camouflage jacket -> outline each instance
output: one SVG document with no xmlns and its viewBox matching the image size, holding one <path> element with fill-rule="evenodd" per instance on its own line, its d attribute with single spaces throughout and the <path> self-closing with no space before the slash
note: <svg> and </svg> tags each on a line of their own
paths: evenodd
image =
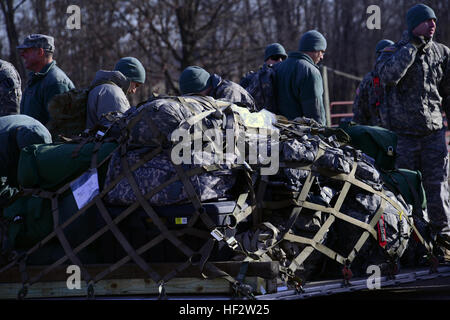
<svg viewBox="0 0 450 320">
<path fill-rule="evenodd" d="M 442 114 L 443 110 L 449 117 L 450 111 L 450 49 L 444 45 L 431 40 L 423 47 L 419 49 L 412 43 L 409 34 L 405 31 L 401 40 L 392 47 L 388 47 L 384 49 L 376 68 L 382 82 L 386 84 L 386 103 L 382 109 L 381 116 L 384 126 L 397 133 L 412 135 L 427 135 L 434 131 L 439 130 L 444 127 Z"/>
<path fill-rule="evenodd" d="M 21 80 L 20 76 L 14 66 L 10 63 L 4 60 L 0 60 L 0 116 L 8 115 L 13 114 L 18 114 L 20 110 L 20 103 L 22 95 L 21 86 Z"/>
<path fill-rule="evenodd" d="M 265 108 L 272 112 L 276 112 L 274 90 L 273 83 L 275 75 L 275 72 L 271 65 L 264 64 L 257 72 L 248 72 L 245 76 L 241 81 L 243 87 L 251 94 L 255 101 L 256 107 L 260 110 Z"/>
<path fill-rule="evenodd" d="M 258 111 L 256 107 L 255 101 L 251 95 L 242 87 L 238 84 L 231 81 L 222 79 L 221 77 L 216 74 L 212 74 L 212 90 L 209 95 L 214 98 L 224 100 L 247 107 L 251 112 Z"/>
<path fill-rule="evenodd" d="M 379 111 L 380 106 L 383 99 L 383 88 L 375 71 L 371 71 L 365 75 L 358 88 L 357 89 L 353 105 L 353 121 L 362 125 L 381 126 Z"/>
</svg>

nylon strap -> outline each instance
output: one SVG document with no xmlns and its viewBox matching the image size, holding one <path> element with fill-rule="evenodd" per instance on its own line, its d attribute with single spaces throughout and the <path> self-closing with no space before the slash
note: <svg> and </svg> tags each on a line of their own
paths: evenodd
<svg viewBox="0 0 450 320">
<path fill-rule="evenodd" d="M 107 224 L 110 230 L 114 235 L 127 254 L 136 262 L 141 269 L 149 275 L 152 279 L 156 281 L 160 279 L 160 276 L 150 268 L 150 267 L 136 252 L 123 234 L 112 220 L 111 217 L 103 203 L 101 199 L 97 196 L 95 199 L 96 204 L 104 220 Z"/>
</svg>

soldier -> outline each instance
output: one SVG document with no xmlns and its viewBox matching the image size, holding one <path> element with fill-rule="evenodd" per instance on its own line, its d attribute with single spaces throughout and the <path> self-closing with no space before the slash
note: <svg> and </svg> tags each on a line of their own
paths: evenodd
<svg viewBox="0 0 450 320">
<path fill-rule="evenodd" d="M 21 86 L 21 79 L 19 74 L 15 68 L 12 64 L 6 61 L 0 59 L 0 116 L 15 114 L 18 114 L 20 111 L 20 103 L 22 95 Z"/>
<path fill-rule="evenodd" d="M 381 126 L 381 122 L 379 114 L 379 107 L 382 102 L 384 92 L 378 76 L 374 70 L 365 75 L 358 88 L 357 89 L 353 107 L 353 121 L 359 124 L 374 126 Z M 377 61 L 385 46 L 391 46 L 395 43 L 391 40 L 383 39 L 377 43 L 375 52 Z"/>
<path fill-rule="evenodd" d="M 126 57 L 121 59 L 116 63 L 114 71 L 99 70 L 96 74 L 94 79 L 91 84 L 91 90 L 88 95 L 86 128 L 91 129 L 96 123 L 107 125 L 107 120 L 101 116 L 110 112 L 114 112 L 124 113 L 131 107 L 126 95 L 136 93 L 137 88 L 144 83 L 146 74 L 143 66 L 139 60 L 133 57 Z"/>
<path fill-rule="evenodd" d="M 20 113 L 28 115 L 38 120 L 44 125 L 49 121 L 48 102 L 56 95 L 74 89 L 74 85 L 67 75 L 58 67 L 53 59 L 53 54 L 55 49 L 53 37 L 41 34 L 31 34 L 25 38 L 23 42 L 17 48 L 24 61 L 26 69 L 30 70 L 29 79 L 21 102 Z"/>
<path fill-rule="evenodd" d="M 0 208 L 5 207 L 18 192 L 17 171 L 18 162 L 21 149 L 29 145 L 34 144 L 52 143 L 51 135 L 47 129 L 38 121 L 28 116 L 19 114 L 17 115 L 11 115 L 0 117 L 0 144 L 2 147 L 0 150 Z"/>
<path fill-rule="evenodd" d="M 251 111 L 257 111 L 254 99 L 247 91 L 238 84 L 231 81 L 222 79 L 218 74 L 211 74 L 202 68 L 197 66 L 189 66 L 180 74 L 179 83 L 180 90 L 183 95 L 190 94 L 196 94 L 210 96 L 216 99 L 221 99 L 245 106 L 247 108 Z"/>
<path fill-rule="evenodd" d="M 278 43 L 272 43 L 266 47 L 264 54 L 264 62 L 260 70 L 262 70 L 266 68 L 270 68 L 274 65 L 280 62 L 285 60 L 287 57 L 286 51 L 282 45 Z M 252 79 L 256 74 L 254 71 L 247 72 L 242 78 L 239 83 L 243 88 L 247 89 Z"/>
<path fill-rule="evenodd" d="M 436 29 L 436 16 L 432 8 L 422 4 L 418 4 L 409 9 L 406 16 L 408 30 L 404 32 L 401 40 L 392 47 L 386 47 L 376 68 L 382 83 L 386 83 L 386 102 L 383 106 L 381 114 L 383 125 L 398 134 L 397 161 L 398 167 L 421 171 L 428 204 L 427 210 L 431 222 L 431 226 L 438 245 L 442 248 L 450 249 L 450 213 L 448 180 L 449 158 L 445 140 L 445 130 L 442 112 L 445 111 L 448 120 L 450 113 L 450 49 L 446 46 L 432 40 Z"/>
<path fill-rule="evenodd" d="M 256 72 L 250 71 L 240 80 L 240 85 L 250 93 L 254 99 L 258 110 L 265 108 L 273 112 L 277 112 L 276 105 L 275 96 L 273 88 L 273 80 L 275 76 L 275 72 L 273 68 L 274 65 L 286 59 L 287 55 L 283 46 L 278 43 L 272 43 L 266 47 L 263 66 Z"/>
<path fill-rule="evenodd" d="M 286 60 L 276 65 L 275 85 L 277 106 L 280 114 L 290 119 L 301 117 L 305 117 L 313 119 L 322 124 L 326 124 L 325 111 L 323 103 L 323 84 L 321 74 L 317 65 L 323 58 L 327 45 L 326 40 L 322 34 L 315 30 L 311 30 L 306 33 L 300 38 L 298 52 L 291 52 Z"/>
</svg>

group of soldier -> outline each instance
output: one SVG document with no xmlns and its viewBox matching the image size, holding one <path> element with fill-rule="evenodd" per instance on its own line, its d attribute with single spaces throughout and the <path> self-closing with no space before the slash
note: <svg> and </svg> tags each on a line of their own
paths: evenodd
<svg viewBox="0 0 450 320">
<path fill-rule="evenodd" d="M 449 159 L 445 139 L 444 112 L 449 120 L 450 110 L 450 48 L 433 40 L 437 20 L 433 9 L 423 4 L 418 4 L 409 9 L 406 15 L 407 29 L 398 43 L 383 39 L 376 45 L 376 61 L 373 70 L 365 76 L 357 91 L 353 108 L 355 123 L 384 127 L 398 135 L 397 158 L 398 167 L 421 171 L 428 204 L 428 212 L 437 243 L 450 250 L 450 215 L 448 177 Z M 323 59 L 327 46 L 326 38 L 317 30 L 310 30 L 301 36 L 297 51 L 287 54 L 281 43 L 273 43 L 266 47 L 263 64 L 259 71 L 247 73 L 238 84 L 211 73 L 198 66 L 190 66 L 183 70 L 179 78 L 179 88 L 182 95 L 192 94 L 210 96 L 216 99 L 224 99 L 246 107 L 251 111 L 257 111 L 270 105 L 273 111 L 290 119 L 306 117 L 326 126 L 325 110 L 323 102 L 323 85 L 318 63 Z M 47 143 L 52 140 L 42 127 L 49 121 L 48 102 L 56 95 L 73 89 L 74 85 L 67 75 L 57 66 L 53 56 L 55 48 L 53 37 L 41 34 L 31 34 L 17 48 L 30 74 L 28 83 L 22 96 L 20 76 L 10 63 L 0 60 L 0 116 L 0 140 L 10 141 L 11 122 L 17 123 L 23 130 L 31 130 L 28 143 Z M 139 60 L 133 57 L 126 57 L 119 60 L 112 71 L 98 70 L 89 88 L 86 125 L 88 129 L 105 120 L 102 115 L 111 111 L 124 112 L 131 107 L 126 95 L 135 93 L 145 81 L 145 69 Z M 251 91 L 255 75 L 263 78 L 267 74 L 268 86 Z M 259 95 L 264 95 L 267 88 L 271 102 L 260 102 Z M 2 165 L 0 176 L 9 176 L 13 171 Z M 8 132 L 2 139 L 1 132 Z"/>
</svg>

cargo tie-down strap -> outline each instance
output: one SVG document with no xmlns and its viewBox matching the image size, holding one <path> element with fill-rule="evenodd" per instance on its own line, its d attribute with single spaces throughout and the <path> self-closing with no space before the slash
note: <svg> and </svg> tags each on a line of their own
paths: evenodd
<svg viewBox="0 0 450 320">
<path fill-rule="evenodd" d="M 263 209 L 275 210 L 292 207 L 292 211 L 283 229 L 287 231 L 283 234 L 273 233 L 273 242 L 263 250 L 255 251 L 248 250 L 251 244 L 242 243 L 242 252 L 248 255 L 246 261 L 256 260 L 271 261 L 266 252 L 284 241 L 295 242 L 306 246 L 291 262 L 286 268 L 280 265 L 280 271 L 295 280 L 295 272 L 315 250 L 344 266 L 344 278 L 350 274 L 350 265 L 370 236 L 379 241 L 380 236 L 376 229 L 388 202 L 395 208 L 400 219 L 406 220 L 410 227 L 417 235 L 420 242 L 425 248 L 430 256 L 432 256 L 432 246 L 421 236 L 410 217 L 403 213 L 403 209 L 394 201 L 387 196 L 385 192 L 376 190 L 369 185 L 359 180 L 355 176 L 358 165 L 355 161 L 350 174 L 332 172 L 322 168 L 314 167 L 314 162 L 325 152 L 322 140 L 313 163 L 308 165 L 293 163 L 280 163 L 280 168 L 286 168 L 301 169 L 309 171 L 306 179 L 298 196 L 278 201 L 263 201 L 268 179 L 264 175 L 261 179 L 262 183 L 257 193 L 258 205 Z M 339 211 L 342 205 L 352 185 L 381 198 L 381 203 L 368 224 Z M 343 256 L 323 244 L 324 236 L 337 218 L 364 230 L 362 234 L 347 256 Z M 343 186 L 333 207 L 329 207 L 306 200 L 316 178 L 317 173 L 335 180 L 343 181 Z M 312 238 L 303 237 L 292 233 L 292 228 L 302 209 L 309 209 L 329 214 L 329 216 Z M 384 249 L 388 257 L 395 257 L 397 252 L 402 252 L 407 244 L 409 233 L 397 248 Z M 302 135 L 294 130 L 288 129 L 291 134 Z"/>
<path fill-rule="evenodd" d="M 150 127 L 153 133 L 155 148 L 150 150 L 136 164 L 130 165 L 126 159 L 127 147 L 126 143 L 127 138 L 122 136 L 117 139 L 119 146 L 98 164 L 97 155 L 103 142 L 112 140 L 103 139 L 103 135 L 79 140 L 78 152 L 87 142 L 95 142 L 91 162 L 90 170 L 97 169 L 109 161 L 115 151 L 120 152 L 122 171 L 109 185 L 104 186 L 102 191 L 64 222 L 60 224 L 59 219 L 60 214 L 58 200 L 63 194 L 71 188 L 72 181 L 67 183 L 56 191 L 51 191 L 39 189 L 24 189 L 24 195 L 32 195 L 43 198 L 50 199 L 51 203 L 53 222 L 53 231 L 31 248 L 7 265 L 0 269 L 0 273 L 18 264 L 22 277 L 23 286 L 18 295 L 19 299 L 25 297 L 29 286 L 37 282 L 44 276 L 68 260 L 72 263 L 80 267 L 83 280 L 87 283 L 89 297 L 94 296 L 94 284 L 132 259 L 154 282 L 160 285 L 161 296 L 164 292 L 164 284 L 191 265 L 197 267 L 204 278 L 215 278 L 220 277 L 229 281 L 236 293 L 252 299 L 252 289 L 216 266 L 208 261 L 216 241 L 224 241 L 232 248 L 236 247 L 235 238 L 227 238 L 215 225 L 204 208 L 190 180 L 192 176 L 223 169 L 218 165 L 212 165 L 197 167 L 184 171 L 180 165 L 174 165 L 177 174 L 146 194 L 142 194 L 136 181 L 134 171 L 161 153 L 166 153 L 170 155 L 172 149 L 164 148 L 168 145 L 165 137 L 150 119 Z M 181 181 L 191 202 L 195 209 L 195 213 L 184 228 L 180 230 L 169 230 L 147 200 L 177 180 Z M 90 274 L 77 255 L 82 250 L 101 236 L 109 230 L 126 252 L 126 256 L 94 276 Z M 117 225 L 139 207 L 143 209 L 145 213 L 158 228 L 161 233 L 139 248 L 134 249 Z M 168 240 L 186 256 L 188 259 L 163 276 L 154 271 L 141 255 L 164 240 Z M 65 228 L 93 206 L 95 206 L 106 224 L 92 235 L 74 248 L 70 244 L 64 232 Z M 55 237 L 58 239 L 65 253 L 63 257 L 46 267 L 32 278 L 28 276 L 26 269 L 26 258 L 35 252 Z M 123 178 L 127 179 L 135 195 L 137 200 L 113 219 L 103 199 Z M 245 206 L 250 197 L 254 201 L 250 175 L 242 165 L 232 165 L 232 169 L 245 173 L 248 190 L 239 196 L 233 213 L 234 221 L 234 226 L 251 214 L 255 205 Z M 193 118 L 186 119 L 186 123 L 191 126 L 218 110 L 219 106 L 211 104 L 209 99 L 199 98 L 195 100 L 207 106 L 210 110 L 196 115 L 194 109 L 190 108 L 194 114 Z M 194 251 L 179 239 L 185 235 L 193 235 L 198 237 L 205 238 L 205 243 L 198 251 Z M 120 129 L 122 133 L 128 134 L 133 125 L 142 117 L 138 115 Z M 210 234 L 195 228 L 194 225 L 199 218 L 212 233 Z M 234 124 L 237 118 L 232 112 L 228 112 L 228 117 Z M 219 102 L 222 110 L 227 109 L 230 103 Z"/>
<path fill-rule="evenodd" d="M 152 134 L 152 148 L 148 151 L 134 164 L 130 164 L 126 158 L 128 138 L 133 127 L 142 117 L 142 112 L 129 119 L 119 120 L 121 136 L 116 139 L 118 147 L 99 163 L 96 156 L 102 144 L 108 140 L 108 135 L 98 135 L 89 139 L 95 143 L 90 170 L 95 170 L 106 164 L 117 151 L 120 155 L 121 172 L 94 197 L 63 223 L 59 222 L 60 211 L 58 199 L 71 188 L 72 180 L 56 191 L 37 189 L 26 189 L 25 193 L 51 200 L 54 230 L 22 255 L 1 269 L 0 273 L 15 265 L 19 264 L 23 282 L 23 290 L 19 293 L 19 297 L 25 297 L 28 286 L 37 282 L 44 276 L 68 260 L 73 264 L 80 266 L 83 278 L 88 286 L 88 296 L 93 296 L 96 283 L 131 260 L 135 263 L 156 283 L 160 285 L 161 296 L 165 291 L 163 285 L 190 266 L 196 267 L 204 278 L 223 278 L 229 281 L 238 295 L 252 298 L 252 289 L 242 283 L 242 276 L 233 277 L 208 261 L 217 241 L 222 241 L 237 253 L 243 253 L 245 257 L 241 262 L 245 267 L 249 260 L 272 261 L 266 251 L 285 241 L 302 244 L 306 247 L 298 253 L 287 267 L 280 267 L 280 271 L 294 280 L 295 272 L 311 254 L 315 250 L 348 268 L 370 236 L 378 241 L 379 236 L 376 227 L 388 203 L 401 214 L 402 208 L 382 191 L 377 191 L 367 184 L 355 178 L 355 173 L 358 166 L 355 162 L 349 174 L 338 174 L 314 167 L 314 162 L 323 155 L 327 146 L 321 143 L 314 160 L 310 165 L 294 163 L 280 163 L 280 168 L 292 168 L 308 170 L 308 175 L 299 194 L 288 199 L 279 201 L 266 201 L 265 196 L 269 178 L 263 175 L 259 177 L 258 184 L 253 185 L 251 168 L 248 164 L 230 165 L 234 173 L 244 176 L 246 183 L 242 188 L 232 215 L 233 219 L 233 227 L 250 217 L 254 227 L 262 226 L 265 231 L 257 231 L 265 234 L 271 233 L 273 238 L 267 242 L 267 248 L 263 250 L 250 251 L 249 247 L 254 248 L 258 233 L 253 239 L 245 238 L 239 243 L 234 237 L 228 237 L 215 224 L 207 213 L 192 183 L 190 178 L 205 173 L 209 173 L 223 169 L 222 165 L 203 165 L 186 170 L 180 165 L 172 164 L 177 174 L 145 194 L 140 189 L 134 172 L 143 165 L 160 154 L 171 155 L 172 147 L 156 124 L 150 118 L 148 123 Z M 190 202 L 195 210 L 193 215 L 182 229 L 170 230 L 148 202 L 156 194 L 177 181 L 181 181 Z M 180 123 L 179 127 L 190 130 L 193 139 L 199 139 L 190 129 L 213 113 L 224 120 L 225 127 L 233 129 L 236 136 L 242 135 L 241 129 L 242 124 L 236 112 L 231 109 L 230 104 L 222 101 L 216 101 L 203 97 L 171 97 L 187 107 L 194 114 Z M 110 231 L 126 253 L 125 257 L 110 265 L 96 275 L 91 275 L 78 257 L 79 252 L 108 231 Z M 341 212 L 341 207 L 352 185 L 381 197 L 381 203 L 370 221 L 366 223 L 351 217 Z M 136 210 L 140 207 L 159 230 L 159 234 L 139 248 L 134 248 L 117 225 Z M 359 228 L 364 231 L 347 257 L 329 248 L 323 244 L 324 235 L 337 218 Z M 180 263 L 166 274 L 162 275 L 152 269 L 142 256 L 145 252 L 164 241 L 168 240 L 186 256 L 186 261 Z M 65 228 L 92 207 L 96 208 L 106 224 L 73 249 L 64 233 Z M 31 279 L 26 272 L 26 258 L 56 237 L 65 251 L 65 256 L 46 267 Z M 343 186 L 333 208 L 307 201 L 308 195 L 319 174 L 341 182 Z M 105 197 L 122 179 L 126 179 L 134 193 L 136 200 L 113 219 L 104 202 Z M 292 229 L 303 208 L 328 213 L 328 217 L 313 238 L 302 237 L 293 233 Z M 282 209 L 292 207 L 283 232 L 279 232 L 269 223 L 263 222 L 262 211 L 268 209 Z M 198 236 L 206 241 L 200 249 L 194 250 L 180 239 L 186 235 Z M 430 247 L 421 236 L 406 213 L 403 217 L 429 252 Z M 303 134 L 285 124 L 280 129 L 299 137 Z M 203 104 L 205 111 L 200 112 L 190 105 L 193 101 Z M 406 238 L 399 248 L 386 250 L 387 255 L 393 255 L 406 244 Z M 196 221 L 200 221 L 208 228 L 206 232 L 195 227 Z M 237 139 L 233 149 L 238 152 Z"/>
</svg>

